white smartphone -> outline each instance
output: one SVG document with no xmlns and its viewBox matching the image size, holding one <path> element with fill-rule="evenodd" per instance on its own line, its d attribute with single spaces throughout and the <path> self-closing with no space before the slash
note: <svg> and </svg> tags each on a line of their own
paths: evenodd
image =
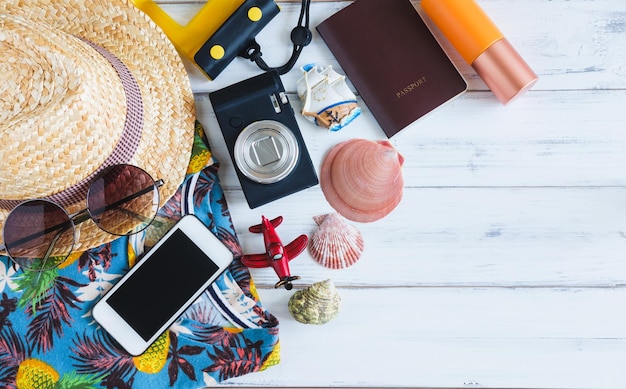
<svg viewBox="0 0 626 389">
<path fill-rule="evenodd" d="M 142 354 L 203 292 L 227 267 L 234 257 L 231 252 L 196 216 L 188 215 L 183 218 L 116 283 L 94 306 L 92 313 L 95 320 L 130 354 L 136 356 Z"/>
</svg>

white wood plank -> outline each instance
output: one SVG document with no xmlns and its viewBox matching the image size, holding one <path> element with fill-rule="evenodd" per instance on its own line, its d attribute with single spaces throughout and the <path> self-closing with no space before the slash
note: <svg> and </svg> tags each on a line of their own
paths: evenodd
<svg viewBox="0 0 626 389">
<path fill-rule="evenodd" d="M 348 269 L 337 270 L 327 269 L 317 264 L 307 250 L 291 263 L 292 273 L 302 276 L 302 284 L 317 278 L 333 278 L 338 284 L 353 286 L 458 286 L 462 285 L 511 286 L 580 286 L 603 287 L 626 285 L 626 233 L 623 216 L 626 212 L 626 191 L 621 188 L 495 188 L 491 189 L 466 188 L 462 189 L 407 189 L 400 205 L 392 214 L 374 223 L 351 223 L 359 228 L 365 239 L 365 250 L 360 261 Z M 263 252 L 263 238 L 247 231 L 248 226 L 259 223 L 261 214 L 271 217 L 283 215 L 285 220 L 278 231 L 285 243 L 303 233 L 310 235 L 317 229 L 312 216 L 334 211 L 323 200 L 321 190 L 309 190 L 253 210 L 248 208 L 240 192 L 226 192 L 232 216 L 245 253 Z M 270 269 L 253 269 L 253 276 L 262 287 L 272 287 L 277 278 Z"/>
<path fill-rule="evenodd" d="M 626 183 L 626 163 L 622 162 L 626 148 L 626 112 L 623 108 L 626 91 L 559 91 L 532 93 L 503 108 L 487 93 L 468 94 L 438 109 L 391 139 L 392 143 L 405 158 L 403 172 L 406 187 L 508 186 L 620 186 Z M 351 124 L 337 133 L 331 133 L 308 122 L 298 113 L 296 117 L 308 149 L 317 168 L 330 148 L 341 141 L 353 138 L 384 139 L 384 135 L 364 104 L 365 112 Z M 198 95 L 198 118 L 206 125 L 213 150 L 222 161 L 228 160 L 228 153 L 207 95 Z M 229 163 L 222 179 L 227 188 L 237 188 L 239 183 Z M 303 105 L 296 96 L 289 95 L 294 111 L 299 112 Z"/>
<path fill-rule="evenodd" d="M 556 1 L 534 0 L 519 2 L 496 0 L 480 0 L 480 5 L 541 78 L 534 90 L 577 89 L 622 89 L 626 87 L 626 53 L 623 49 L 626 45 L 623 4 L 621 0 L 562 0 Z M 257 36 L 265 57 L 270 65 L 284 63 L 289 56 L 291 48 L 289 33 L 298 20 L 299 2 L 280 3 L 282 12 Z M 214 82 L 207 81 L 193 66 L 189 66 L 196 91 L 208 91 L 238 81 L 242 74 L 252 74 L 256 72 L 254 65 L 242 59 L 238 59 Z M 305 49 L 296 67 L 313 61 L 324 65 L 331 64 L 337 69 L 341 69 L 313 27 L 313 43 Z M 471 90 L 487 90 L 484 84 L 445 39 L 441 39 L 443 45 L 469 82 Z M 183 2 L 169 1 L 161 6 L 183 24 L 193 16 L 203 2 Z M 351 3 L 347 2 L 313 2 L 311 9 L 311 27 L 315 26 L 337 11 Z M 286 84 L 294 85 L 298 76 L 296 71 L 283 76 Z M 419 9 L 419 1 L 413 2 Z M 435 30 L 435 34 L 440 38 L 439 32 Z"/>
<path fill-rule="evenodd" d="M 337 386 L 486 387 L 622 388 L 626 382 L 626 373 L 622 364 L 626 349 L 626 315 L 620 307 L 626 302 L 626 290 L 497 289 L 444 289 L 393 289 L 341 290 L 342 310 L 337 318 L 323 326 L 305 325 L 297 322 L 291 317 L 286 308 L 290 293 L 285 291 L 261 291 L 266 308 L 275 313 L 280 320 L 282 363 L 266 371 L 231 380 L 234 385 L 260 384 L 274 386 Z"/>
<path fill-rule="evenodd" d="M 393 214 L 378 222 L 360 227 L 366 235 L 366 251 L 362 262 L 340 274 L 321 268 L 306 254 L 293 264 L 294 272 L 301 275 L 332 274 L 347 285 L 549 285 L 610 286 L 624 283 L 625 263 L 619 253 L 624 252 L 623 221 L 623 162 L 624 139 L 622 115 L 609 97 L 622 91 L 538 93 L 528 97 L 514 110 L 532 107 L 540 112 L 531 114 L 482 110 L 492 124 L 505 119 L 512 127 L 525 118 L 531 122 L 525 129 L 492 128 L 480 125 L 485 122 L 474 114 L 481 110 L 481 100 L 465 99 L 443 108 L 462 115 L 440 111 L 416 125 L 437 122 L 442 132 L 452 127 L 454 134 L 443 135 L 432 128 L 406 130 L 395 143 L 406 157 L 404 172 L 406 185 L 403 202 Z M 251 211 L 239 191 L 239 185 L 219 132 L 212 130 L 213 114 L 205 100 L 198 105 L 201 119 L 208 124 L 212 147 L 223 163 L 221 173 L 244 248 L 248 252 L 262 249 L 260 238 L 246 232 L 247 226 L 257 223 L 263 213 L 273 216 L 283 214 L 287 219 L 280 232 L 286 239 L 315 231 L 311 216 L 332 211 L 318 187 Z M 353 131 L 375 140 L 376 127 L 349 127 L 339 134 L 328 134 L 298 118 L 316 166 L 335 142 L 354 136 Z M 275 282 L 273 272 L 263 270 L 254 272 L 260 283 L 269 287 Z M 585 120 L 587 113 L 604 123 L 596 127 Z M 545 109 L 560 99 L 550 95 L 561 95 L 560 110 Z M 467 129 L 461 124 L 443 125 L 463 119 L 473 128 Z M 558 120 L 569 121 L 570 126 L 561 126 Z M 546 127 L 532 129 L 533 123 Z M 571 116 L 561 114 L 565 109 Z"/>
<path fill-rule="evenodd" d="M 626 114 L 623 108 L 626 90 L 626 11 L 621 0 L 531 0 L 523 2 L 479 0 L 480 4 L 537 73 L 541 81 L 524 97 L 503 107 L 443 38 L 441 42 L 470 84 L 470 92 L 418 122 L 391 140 L 405 158 L 405 189 L 402 203 L 390 216 L 376 223 L 356 224 L 365 236 L 366 248 L 362 260 L 352 268 L 336 271 L 321 268 L 306 251 L 292 263 L 292 272 L 303 277 L 297 288 L 331 277 L 340 288 L 344 306 L 339 317 L 325 326 L 308 326 L 295 322 L 286 310 L 290 292 L 272 289 L 276 279 L 271 269 L 252 270 L 264 305 L 281 320 L 282 363 L 266 371 L 227 381 L 226 386 L 353 386 L 626 388 L 623 364 L 626 354 L 626 262 L 626 231 L 624 224 L 626 189 Z M 223 162 L 220 174 L 235 225 L 246 252 L 262 251 L 262 239 L 247 232 L 247 226 L 258 223 L 261 214 L 286 217 L 278 232 L 285 241 L 316 229 L 311 216 L 332 211 L 318 186 L 251 211 L 245 202 L 206 93 L 260 73 L 252 63 L 238 58 L 214 81 L 208 81 L 192 64 L 186 64 L 197 99 L 198 117 L 206 126 L 214 154 Z M 384 136 L 364 104 L 365 113 L 346 129 L 332 135 L 296 116 L 317 169 L 328 150 L 340 141 L 356 137 L 379 139 Z M 281 4 L 282 12 L 257 36 L 269 65 L 284 63 L 290 53 L 289 32 L 297 20 L 298 1 Z M 299 66 L 313 62 L 342 70 L 315 30 L 313 43 L 305 49 L 294 70 L 281 77 L 296 112 L 302 106 L 294 93 Z M 169 0 L 160 2 L 182 24 L 191 17 L 204 1 Z M 312 7 L 312 27 L 351 2 L 315 2 Z"/>
</svg>

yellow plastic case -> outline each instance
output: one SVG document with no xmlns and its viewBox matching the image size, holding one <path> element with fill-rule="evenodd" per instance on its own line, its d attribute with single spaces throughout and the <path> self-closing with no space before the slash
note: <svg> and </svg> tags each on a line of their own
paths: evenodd
<svg viewBox="0 0 626 389">
<path fill-rule="evenodd" d="M 189 22 L 183 26 L 176 22 L 157 4 L 152 0 L 132 0 L 135 6 L 147 14 L 156 24 L 160 26 L 179 51 L 183 55 L 196 64 L 210 79 L 214 79 L 252 40 L 258 33 L 280 10 L 273 0 L 209 0 Z"/>
</svg>

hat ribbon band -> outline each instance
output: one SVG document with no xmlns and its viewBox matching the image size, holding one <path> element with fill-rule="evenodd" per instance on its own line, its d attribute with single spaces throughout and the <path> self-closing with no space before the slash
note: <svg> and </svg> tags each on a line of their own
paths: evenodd
<svg viewBox="0 0 626 389">
<path fill-rule="evenodd" d="M 120 139 L 110 154 L 99 168 L 87 177 L 72 186 L 67 188 L 62 191 L 44 198 L 65 207 L 79 202 L 85 199 L 90 182 L 102 170 L 110 166 L 128 163 L 134 155 L 139 145 L 143 131 L 144 119 L 143 101 L 140 88 L 134 76 L 124 63 L 112 53 L 101 46 L 82 37 L 77 37 L 97 51 L 113 66 L 119 77 L 125 94 L 127 111 L 123 130 Z M 25 200 L 10 200 L 0 199 L 0 208 L 10 210 Z"/>
</svg>

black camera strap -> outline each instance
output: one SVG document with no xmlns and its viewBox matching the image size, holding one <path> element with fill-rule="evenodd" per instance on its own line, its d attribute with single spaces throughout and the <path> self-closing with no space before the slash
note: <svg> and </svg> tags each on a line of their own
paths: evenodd
<svg viewBox="0 0 626 389">
<path fill-rule="evenodd" d="M 286 73 L 292 69 L 300 55 L 302 49 L 312 41 L 312 34 L 309 28 L 309 20 L 311 0 L 302 0 L 300 14 L 298 24 L 291 32 L 290 38 L 293 44 L 292 54 L 288 61 L 283 65 L 278 67 L 270 67 L 262 58 L 262 54 L 260 46 L 253 38 L 248 47 L 239 54 L 240 56 L 256 63 L 258 67 L 265 71 L 275 70 L 281 75 Z"/>
</svg>

